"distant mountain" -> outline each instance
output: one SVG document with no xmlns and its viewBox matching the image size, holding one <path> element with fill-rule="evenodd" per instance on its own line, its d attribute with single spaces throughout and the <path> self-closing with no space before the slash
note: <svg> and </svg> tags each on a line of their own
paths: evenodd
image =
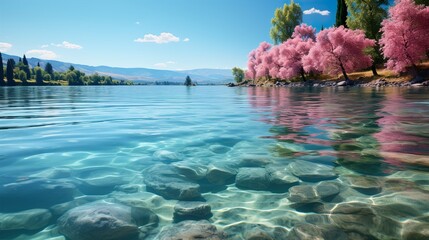
<svg viewBox="0 0 429 240">
<path fill-rule="evenodd" d="M 52 60 L 45 60 L 37 58 L 28 58 L 29 65 L 33 67 L 39 63 L 42 68 L 48 63 L 51 63 L 55 71 L 63 72 L 68 70 L 71 64 L 78 70 L 88 74 L 92 74 L 97 73 L 101 75 L 106 75 L 111 76 L 115 79 L 124 80 L 129 80 L 137 82 L 153 83 L 154 82 L 165 82 L 180 83 L 184 82 L 187 75 L 189 75 L 193 81 L 202 84 L 216 84 L 225 83 L 233 81 L 232 73 L 230 69 L 205 69 L 183 70 L 178 71 L 168 70 L 162 70 L 143 68 L 124 68 L 104 66 L 91 66 L 64 62 Z M 6 64 L 7 60 L 11 58 L 18 62 L 19 57 L 2 53 L 4 66 Z"/>
</svg>

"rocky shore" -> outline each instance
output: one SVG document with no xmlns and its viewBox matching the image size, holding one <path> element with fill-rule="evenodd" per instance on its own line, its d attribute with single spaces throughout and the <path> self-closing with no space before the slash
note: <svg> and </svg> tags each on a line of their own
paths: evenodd
<svg viewBox="0 0 429 240">
<path fill-rule="evenodd" d="M 240 86 L 245 87 L 300 87 L 429 87 L 429 80 L 419 79 L 411 81 L 396 81 L 388 80 L 384 78 L 380 78 L 372 81 L 368 81 L 362 78 L 362 79 L 353 80 L 347 83 L 346 81 L 342 80 L 331 81 L 309 80 L 305 82 L 292 82 L 278 81 L 274 82 L 270 81 L 256 81 L 255 83 L 246 81 L 239 84 L 233 83 L 226 84 L 229 87 L 236 87 Z"/>
</svg>

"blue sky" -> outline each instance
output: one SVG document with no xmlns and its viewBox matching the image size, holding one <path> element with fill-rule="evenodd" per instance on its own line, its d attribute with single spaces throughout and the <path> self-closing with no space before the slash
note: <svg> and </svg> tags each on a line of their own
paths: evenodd
<svg viewBox="0 0 429 240">
<path fill-rule="evenodd" d="M 28 56 L 97 66 L 102 65 L 121 67 L 141 67 L 163 69 L 230 68 L 236 66 L 245 67 L 248 53 L 263 41 L 271 42 L 269 32 L 271 25 L 270 21 L 276 8 L 281 7 L 290 1 L 270 0 L 116 0 L 71 0 L 67 1 L 51 0 L 34 1 L 30 0 L 0 0 L 1 11 L 0 32 L 0 51 L 20 56 L 24 53 Z M 304 14 L 303 21 L 319 29 L 322 25 L 328 27 L 334 24 L 337 0 L 296 0 L 303 10 L 315 9 L 312 14 Z"/>
</svg>

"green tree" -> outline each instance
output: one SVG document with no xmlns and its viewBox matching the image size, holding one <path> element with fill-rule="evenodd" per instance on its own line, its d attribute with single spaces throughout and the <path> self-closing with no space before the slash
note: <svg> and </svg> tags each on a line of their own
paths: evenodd
<svg viewBox="0 0 429 240">
<path fill-rule="evenodd" d="M 237 67 L 235 67 L 232 69 L 232 73 L 236 82 L 239 83 L 243 81 L 244 79 L 244 71 L 241 69 Z"/>
<path fill-rule="evenodd" d="M 302 11 L 300 5 L 295 3 L 291 0 L 290 4 L 284 4 L 283 8 L 277 8 L 275 11 L 274 16 L 271 21 L 272 27 L 270 31 L 270 35 L 275 44 L 279 44 L 285 41 L 291 37 L 295 27 L 296 26 L 302 23 Z"/>
<path fill-rule="evenodd" d="M 9 86 L 13 86 L 15 85 L 14 76 L 14 67 L 15 63 L 12 58 L 7 61 L 6 73 L 7 85 Z"/>
<path fill-rule="evenodd" d="M 193 84 L 191 78 L 188 76 L 187 75 L 184 85 L 187 86 L 192 86 Z"/>
<path fill-rule="evenodd" d="M 35 69 L 35 73 L 36 85 L 42 85 L 44 84 L 43 79 L 43 73 L 41 68 L 40 67 L 36 67 Z"/>
<path fill-rule="evenodd" d="M 48 62 L 45 66 L 45 72 L 51 76 L 52 79 L 53 77 L 54 73 L 52 65 Z"/>
<path fill-rule="evenodd" d="M 0 86 L 3 86 L 7 84 L 4 81 L 4 75 L 3 62 L 2 55 L 0 51 Z"/>
<path fill-rule="evenodd" d="M 346 22 L 348 11 L 346 3 L 346 0 L 337 0 L 337 4 L 336 21 L 335 26 L 338 27 L 342 25 L 347 28 L 348 27 Z"/>
<path fill-rule="evenodd" d="M 75 69 L 73 65 L 70 65 L 69 70 L 70 71 L 74 71 Z"/>
<path fill-rule="evenodd" d="M 51 81 L 52 79 L 51 75 L 46 73 L 43 77 L 44 80 L 47 81 Z"/>
<path fill-rule="evenodd" d="M 371 68 L 374 76 L 377 76 L 376 65 L 384 62 L 378 42 L 381 37 L 381 23 L 387 16 L 387 11 L 386 11 L 389 1 L 387 0 L 346 0 L 346 2 L 349 14 L 347 18 L 347 25 L 352 29 L 359 29 L 363 30 L 368 38 L 376 40 L 376 46 L 368 51 L 372 56 L 373 60 L 373 64 Z"/>
<path fill-rule="evenodd" d="M 21 70 L 18 72 L 18 77 L 21 81 L 23 85 L 26 85 L 27 83 L 27 75 L 25 71 Z"/>
<path fill-rule="evenodd" d="M 415 0 L 415 3 L 418 4 L 422 4 L 426 6 L 429 6 L 429 0 Z"/>
<path fill-rule="evenodd" d="M 24 53 L 23 58 L 23 64 L 27 66 L 29 65 L 28 62 L 28 61 Z"/>
</svg>

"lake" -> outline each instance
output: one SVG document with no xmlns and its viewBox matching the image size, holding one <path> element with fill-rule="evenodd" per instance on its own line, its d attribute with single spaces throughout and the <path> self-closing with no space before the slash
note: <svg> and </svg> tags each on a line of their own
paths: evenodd
<svg viewBox="0 0 429 240">
<path fill-rule="evenodd" d="M 82 239 L 83 235 L 99 239 L 103 231 L 113 234 L 117 239 L 169 239 L 179 236 L 185 239 L 310 239 L 371 239 L 427 239 L 429 225 L 429 90 L 425 88 L 229 88 L 221 86 L 201 86 L 188 88 L 181 86 L 102 86 L 98 87 L 0 87 L 0 239 L 66 239 Z M 96 225 L 95 221 L 105 221 L 107 225 Z"/>
</svg>

